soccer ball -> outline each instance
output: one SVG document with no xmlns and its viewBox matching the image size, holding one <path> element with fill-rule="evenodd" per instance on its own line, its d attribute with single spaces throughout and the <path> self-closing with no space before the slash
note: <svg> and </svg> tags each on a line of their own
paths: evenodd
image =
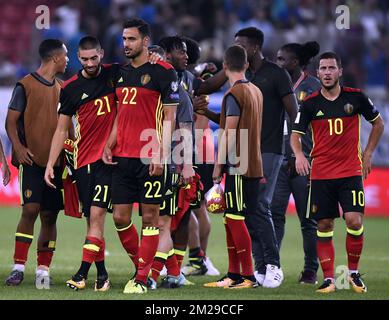
<svg viewBox="0 0 389 320">
<path fill-rule="evenodd" d="M 219 184 L 215 184 L 207 193 L 205 196 L 206 202 L 206 208 L 208 212 L 216 214 L 224 213 L 226 209 L 226 205 L 224 191 L 221 185 Z"/>
</svg>

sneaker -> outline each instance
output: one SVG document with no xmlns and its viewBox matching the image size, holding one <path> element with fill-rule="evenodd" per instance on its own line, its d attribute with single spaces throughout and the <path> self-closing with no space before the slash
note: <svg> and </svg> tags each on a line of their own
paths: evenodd
<svg viewBox="0 0 389 320">
<path fill-rule="evenodd" d="M 248 279 L 247 279 L 242 278 L 237 281 L 233 281 L 229 286 L 224 287 L 224 289 L 242 289 L 253 288 L 258 287 L 258 284 Z"/>
<path fill-rule="evenodd" d="M 147 286 L 141 282 L 130 280 L 126 285 L 124 289 L 123 293 L 127 294 L 131 293 L 131 294 L 135 293 L 138 294 L 142 294 L 147 293 Z"/>
<path fill-rule="evenodd" d="M 234 281 L 226 275 L 217 281 L 208 283 L 206 283 L 203 285 L 204 287 L 213 288 L 222 288 L 230 286 Z"/>
<path fill-rule="evenodd" d="M 207 268 L 204 262 L 200 263 L 202 264 L 189 263 L 182 268 L 182 273 L 186 276 L 196 276 L 205 275 L 207 271 Z"/>
<path fill-rule="evenodd" d="M 299 277 L 298 282 L 301 284 L 312 284 L 316 285 L 318 283 L 317 278 L 316 272 L 308 270 L 303 270 L 305 271 L 302 271 Z"/>
<path fill-rule="evenodd" d="M 49 275 L 49 271 L 47 270 L 37 269 L 35 279 L 35 285 L 37 289 L 50 289 L 50 287 L 52 283 L 51 279 Z"/>
<path fill-rule="evenodd" d="M 85 289 L 86 285 L 86 279 L 82 276 L 78 274 L 77 274 L 73 276 L 72 277 L 71 279 L 66 281 L 66 285 L 70 288 L 76 291 Z"/>
<path fill-rule="evenodd" d="M 107 275 L 103 275 L 105 276 L 97 277 L 97 279 L 95 281 L 94 291 L 99 292 L 105 292 L 109 290 L 111 286 L 110 280 L 109 279 Z"/>
<path fill-rule="evenodd" d="M 265 279 L 265 276 L 267 275 L 263 274 L 262 274 L 257 271 L 256 272 L 255 270 L 254 275 L 257 281 L 258 285 L 262 286 Z"/>
<path fill-rule="evenodd" d="M 263 282 L 262 286 L 266 288 L 275 288 L 280 286 L 282 282 L 284 277 L 283 274 L 282 269 L 274 265 L 272 265 L 268 264 L 267 266 L 265 278 Z"/>
<path fill-rule="evenodd" d="M 209 257 L 205 257 L 204 262 L 207 269 L 207 271 L 205 275 L 214 276 L 219 276 L 220 274 L 219 270 L 214 266 L 210 258 Z"/>
<path fill-rule="evenodd" d="M 364 283 L 359 273 L 352 273 L 349 277 L 349 281 L 352 286 L 352 289 L 357 293 L 366 293 L 367 291 L 367 287 Z"/>
<path fill-rule="evenodd" d="M 10 286 L 17 286 L 23 281 L 24 277 L 24 272 L 16 270 L 12 270 L 10 274 L 6 279 L 5 281 L 5 285 Z"/>
<path fill-rule="evenodd" d="M 178 288 L 183 286 L 186 285 L 186 281 L 187 281 L 184 275 L 181 273 L 178 277 L 169 275 L 164 278 L 161 283 L 160 287 L 168 289 Z"/>
<path fill-rule="evenodd" d="M 326 279 L 323 283 L 316 291 L 318 293 L 326 293 L 324 294 L 332 293 L 336 291 L 336 288 L 333 280 L 330 279 Z"/>
<path fill-rule="evenodd" d="M 153 278 L 149 277 L 147 280 L 147 288 L 152 290 L 156 290 L 157 288 L 157 283 Z"/>
</svg>

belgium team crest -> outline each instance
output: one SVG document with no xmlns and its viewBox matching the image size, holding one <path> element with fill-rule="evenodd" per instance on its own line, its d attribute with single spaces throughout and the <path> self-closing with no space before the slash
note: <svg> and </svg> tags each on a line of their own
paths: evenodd
<svg viewBox="0 0 389 320">
<path fill-rule="evenodd" d="M 353 105 L 349 103 L 348 103 L 344 105 L 344 111 L 347 113 L 345 114 L 351 115 L 354 109 Z"/>
<path fill-rule="evenodd" d="M 148 74 L 144 74 L 143 76 L 142 74 L 141 81 L 142 85 L 145 85 L 150 82 L 151 78 L 152 77 Z"/>
<path fill-rule="evenodd" d="M 24 195 L 28 200 L 32 195 L 32 191 L 30 189 L 26 189 L 24 193 Z"/>
</svg>

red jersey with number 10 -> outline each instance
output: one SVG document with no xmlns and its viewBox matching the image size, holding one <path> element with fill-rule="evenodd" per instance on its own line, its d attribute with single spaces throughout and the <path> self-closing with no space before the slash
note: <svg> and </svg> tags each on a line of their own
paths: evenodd
<svg viewBox="0 0 389 320">
<path fill-rule="evenodd" d="M 360 140 L 361 120 L 361 115 L 367 120 L 371 122 L 380 116 L 378 111 L 374 107 L 372 102 L 358 89 L 342 87 L 340 95 L 335 100 L 331 101 L 325 98 L 319 91 L 315 92 L 306 98 L 301 107 L 294 123 L 292 131 L 302 134 L 305 134 L 309 124 L 312 129 L 313 148 L 311 154 L 312 159 L 311 170 L 311 180 L 335 179 L 362 175 L 362 153 Z"/>
</svg>

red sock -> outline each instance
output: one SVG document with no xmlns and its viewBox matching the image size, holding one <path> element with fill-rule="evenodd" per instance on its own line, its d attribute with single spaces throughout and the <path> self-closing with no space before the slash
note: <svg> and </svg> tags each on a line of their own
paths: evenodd
<svg viewBox="0 0 389 320">
<path fill-rule="evenodd" d="M 103 241 L 97 238 L 93 237 L 87 236 L 83 248 L 83 255 L 82 260 L 91 264 L 94 263 L 98 255 L 101 250 L 102 244 Z"/>
<path fill-rule="evenodd" d="M 348 266 L 349 270 L 358 270 L 358 266 L 360 257 L 362 251 L 364 239 L 363 232 L 359 235 L 353 235 L 348 232 L 347 231 L 346 242 L 346 248 L 348 259 Z"/>
<path fill-rule="evenodd" d="M 146 284 L 148 275 L 156 253 L 157 251 L 159 240 L 159 227 L 147 227 L 142 230 L 142 235 L 141 244 L 139 248 L 138 256 L 139 256 L 138 262 L 138 266 L 136 280 Z"/>
<path fill-rule="evenodd" d="M 43 266 L 50 267 L 51 261 L 52 261 L 53 253 L 55 252 L 51 251 L 38 251 L 37 254 L 37 265 L 39 266 Z"/>
<path fill-rule="evenodd" d="M 33 240 L 33 235 L 29 235 L 17 232 L 15 235 L 15 244 L 14 259 L 14 263 L 17 264 L 22 264 L 24 265 L 27 260 L 29 248 Z"/>
<path fill-rule="evenodd" d="M 238 257 L 241 268 L 241 276 L 252 276 L 253 274 L 252 249 L 252 245 L 250 236 L 244 220 L 232 219 L 227 217 L 226 220 L 227 226 L 231 233 L 235 247 L 236 254 Z"/>
<path fill-rule="evenodd" d="M 236 252 L 235 246 L 231 232 L 227 224 L 225 224 L 226 238 L 227 247 L 229 264 L 228 265 L 228 271 L 229 273 L 240 274 L 240 269 L 239 258 Z"/>
<path fill-rule="evenodd" d="M 185 247 L 181 246 L 174 245 L 174 254 L 176 258 L 178 267 L 181 269 L 184 260 L 186 249 L 186 245 Z"/>
<path fill-rule="evenodd" d="M 153 280 L 157 281 L 161 271 L 163 268 L 165 264 L 167 259 L 167 253 L 157 252 L 153 261 L 151 268 L 152 275 L 151 276 Z"/>
<path fill-rule="evenodd" d="M 170 251 L 168 257 L 165 264 L 166 266 L 168 276 L 169 275 L 175 276 L 176 277 L 180 275 L 180 267 L 178 264 L 177 257 L 174 252 L 174 249 L 173 249 L 171 250 Z M 182 264 L 182 261 L 181 262 Z"/>
<path fill-rule="evenodd" d="M 43 246 L 42 250 L 38 250 L 37 253 L 37 266 L 45 266 L 49 268 L 51 264 L 52 258 L 55 250 L 56 242 L 54 239 L 43 244 Z"/>
<path fill-rule="evenodd" d="M 134 265 L 137 269 L 138 266 L 138 261 L 139 241 L 139 237 L 136 228 L 133 224 L 132 221 L 129 226 L 121 229 L 116 229 L 123 247 L 125 247 L 124 248 L 134 264 Z"/>
<path fill-rule="evenodd" d="M 104 261 L 105 259 L 105 241 L 104 237 L 101 241 L 100 251 L 98 253 L 96 257 L 95 262 L 97 262 Z"/>
<path fill-rule="evenodd" d="M 317 253 L 320 264 L 323 271 L 324 279 L 329 278 L 334 279 L 334 260 L 335 254 L 333 242 L 332 237 L 320 237 L 319 235 L 317 242 Z"/>
</svg>

